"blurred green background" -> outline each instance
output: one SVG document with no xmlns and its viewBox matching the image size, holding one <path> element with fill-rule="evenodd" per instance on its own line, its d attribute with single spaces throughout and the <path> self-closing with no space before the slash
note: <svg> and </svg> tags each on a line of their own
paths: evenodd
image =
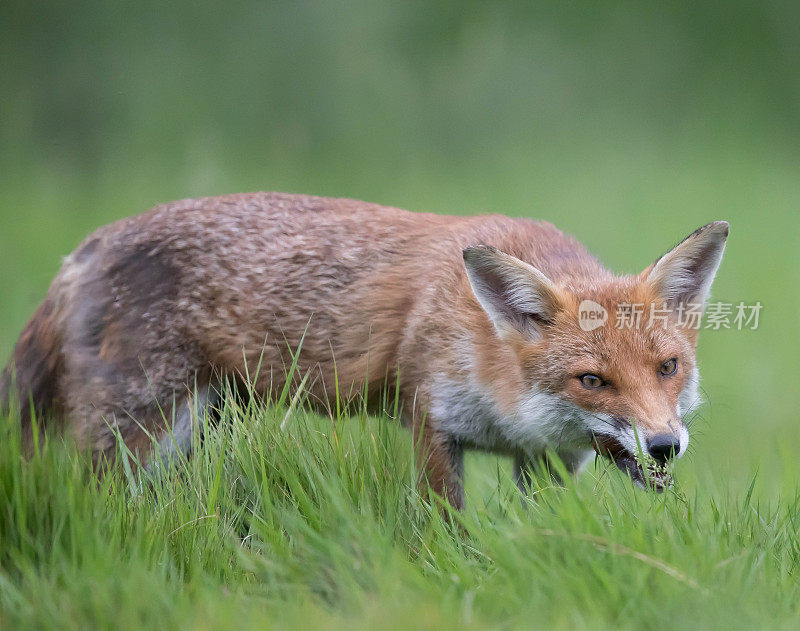
<svg viewBox="0 0 800 631">
<path fill-rule="evenodd" d="M 636 272 L 696 227 L 716 218 L 730 220 L 733 234 L 715 288 L 715 299 L 763 303 L 760 327 L 755 331 L 708 331 L 702 336 L 700 354 L 709 404 L 696 424 L 691 460 L 680 465 L 687 480 L 720 491 L 759 472 L 758 491 L 771 496 L 796 490 L 799 480 L 800 402 L 795 365 L 800 349 L 800 57 L 799 4 L 787 1 L 654 4 L 622 1 L 585 3 L 427 2 L 150 2 L 11 2 L 0 3 L 0 354 L 5 359 L 24 323 L 43 296 L 61 261 L 92 228 L 172 199 L 261 189 L 353 197 L 418 210 L 465 214 L 491 212 L 548 219 L 581 239 L 615 271 Z"/>
</svg>

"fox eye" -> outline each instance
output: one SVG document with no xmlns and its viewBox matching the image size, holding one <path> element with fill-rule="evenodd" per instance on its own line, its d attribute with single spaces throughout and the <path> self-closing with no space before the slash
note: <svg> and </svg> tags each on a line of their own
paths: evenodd
<svg viewBox="0 0 800 631">
<path fill-rule="evenodd" d="M 601 387 L 605 385 L 604 380 L 600 377 L 596 375 L 592 374 L 585 374 L 578 377 L 584 387 L 588 389 L 596 389 Z"/>
<path fill-rule="evenodd" d="M 660 374 L 664 376 L 672 376 L 677 372 L 678 362 L 677 358 L 671 358 L 662 364 L 659 370 Z"/>
</svg>

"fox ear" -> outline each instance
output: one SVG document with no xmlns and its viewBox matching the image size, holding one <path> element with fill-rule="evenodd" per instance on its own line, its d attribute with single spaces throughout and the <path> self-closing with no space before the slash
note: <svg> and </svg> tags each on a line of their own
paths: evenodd
<svg viewBox="0 0 800 631">
<path fill-rule="evenodd" d="M 479 245 L 462 250 L 468 278 L 472 291 L 500 335 L 507 333 L 511 329 L 532 337 L 540 337 L 541 327 L 551 322 L 558 308 L 558 290 L 544 274 L 532 266 L 491 246 Z"/>
<path fill-rule="evenodd" d="M 704 305 L 709 296 L 711 286 L 722 259 L 729 230 L 729 224 L 725 221 L 716 221 L 703 226 L 687 237 L 678 245 L 660 258 L 642 274 L 646 279 L 667 302 L 671 306 L 694 303 Z"/>
</svg>

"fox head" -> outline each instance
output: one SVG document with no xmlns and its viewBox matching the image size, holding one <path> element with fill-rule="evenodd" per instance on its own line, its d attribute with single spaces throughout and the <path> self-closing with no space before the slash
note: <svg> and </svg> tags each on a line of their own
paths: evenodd
<svg viewBox="0 0 800 631">
<path fill-rule="evenodd" d="M 549 278 L 542 270 L 487 245 L 464 249 L 466 270 L 472 291 L 494 327 L 494 333 L 520 368 L 523 391 L 510 407 L 509 438 L 523 444 L 528 436 L 538 436 L 551 448 L 594 447 L 599 454 L 609 457 L 641 485 L 646 477 L 637 456 L 644 453 L 650 463 L 664 463 L 685 453 L 689 439 L 685 418 L 700 402 L 698 393 L 699 377 L 695 356 L 699 321 L 724 250 L 729 230 L 728 222 L 718 221 L 700 228 L 636 276 L 617 277 L 598 269 Z M 655 486 L 668 484 L 656 475 L 650 478 Z"/>
</svg>

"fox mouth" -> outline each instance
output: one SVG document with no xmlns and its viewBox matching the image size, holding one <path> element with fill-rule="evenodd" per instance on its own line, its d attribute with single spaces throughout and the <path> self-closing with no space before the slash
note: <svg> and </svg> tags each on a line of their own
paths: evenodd
<svg viewBox="0 0 800 631">
<path fill-rule="evenodd" d="M 602 435 L 593 435 L 592 444 L 596 452 L 600 455 L 611 460 L 622 472 L 628 475 L 636 485 L 643 489 L 661 492 L 672 487 L 674 481 L 670 465 L 662 464 L 647 456 L 640 457 L 633 454 L 626 449 L 613 437 Z"/>
</svg>

